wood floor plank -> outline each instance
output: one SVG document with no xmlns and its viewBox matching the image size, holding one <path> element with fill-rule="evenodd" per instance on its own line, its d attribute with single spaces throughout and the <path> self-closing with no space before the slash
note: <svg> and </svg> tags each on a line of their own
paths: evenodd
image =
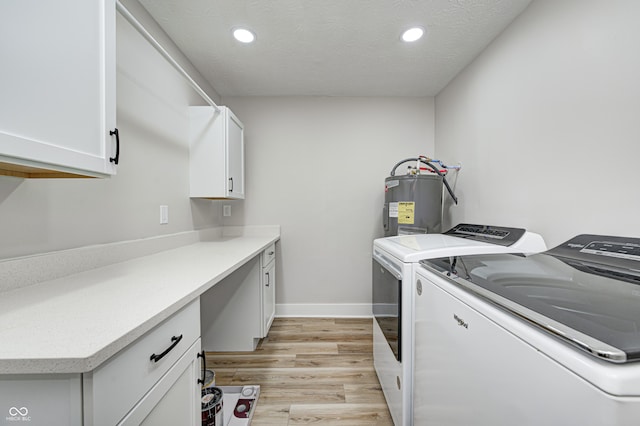
<svg viewBox="0 0 640 426">
<path fill-rule="evenodd" d="M 273 368 L 294 367 L 296 362 L 296 354 L 269 354 L 265 355 L 261 353 L 259 355 L 257 352 L 255 354 L 239 353 L 232 354 L 218 353 L 206 353 L 207 366 L 214 370 L 222 368 Z"/>
<path fill-rule="evenodd" d="M 349 353 L 336 355 L 330 354 L 296 354 L 294 366 L 299 368 L 320 367 L 337 367 L 342 368 L 346 367 L 363 368 L 373 368 L 373 358 L 372 354 L 360 353 Z"/>
<path fill-rule="evenodd" d="M 275 319 L 272 326 L 276 326 L 276 327 L 284 325 L 295 324 L 336 324 L 336 318 L 330 317 L 279 317 L 276 324 Z"/>
<path fill-rule="evenodd" d="M 256 354 L 319 354 L 339 354 L 338 344 L 334 342 L 279 342 L 273 342 L 265 340 L 262 345 L 256 350 Z"/>
<path fill-rule="evenodd" d="M 373 319 L 371 318 L 358 318 L 348 317 L 346 318 L 334 318 L 334 320 L 335 324 L 341 326 L 353 324 L 362 324 L 370 326 L 372 326 L 372 323 Z"/>
<path fill-rule="evenodd" d="M 270 333 L 297 332 L 301 332 L 303 328 L 303 325 L 298 323 L 285 323 L 283 324 L 273 324 L 269 332 Z"/>
<path fill-rule="evenodd" d="M 243 368 L 237 370 L 233 378 L 238 385 L 257 384 L 266 384 L 286 386 L 312 383 L 319 384 L 374 384 L 379 383 L 374 368 L 291 368 L 249 369 Z"/>
<path fill-rule="evenodd" d="M 373 366 L 372 343 L 372 320 L 368 318 L 276 318 L 267 337 L 261 340 L 255 352 L 207 353 L 207 366 L 216 372 L 216 384 L 220 386 L 260 385 L 261 392 L 252 420 L 252 426 L 296 426 L 300 425 L 355 426 L 394 426 Z"/>
<path fill-rule="evenodd" d="M 347 334 L 336 332 L 316 330 L 312 332 L 308 331 L 299 332 L 275 333 L 269 336 L 269 341 L 272 342 L 329 342 L 341 341 L 350 342 L 367 342 L 372 339 L 372 335 L 368 333 L 364 333 L 360 334 L 356 333 L 351 333 Z"/>
<path fill-rule="evenodd" d="M 346 343 L 342 342 L 337 344 L 338 349 L 338 353 L 342 354 L 349 353 L 365 353 L 372 354 L 373 350 L 373 345 L 372 341 L 354 342 L 348 342 Z"/>
<path fill-rule="evenodd" d="M 297 405 L 291 405 L 288 426 L 318 424 L 336 426 L 379 426 L 384 425 L 393 426 L 390 416 L 385 411 L 387 406 L 380 404 L 313 404 Z"/>
<path fill-rule="evenodd" d="M 386 403 L 380 384 L 344 384 L 345 400 L 348 403 L 356 404 L 360 403 L 371 404 L 386 404 Z"/>
<path fill-rule="evenodd" d="M 251 426 L 285 426 L 288 424 L 290 404 L 266 404 L 260 397 L 256 406 L 254 414 L 252 419 Z"/>
<path fill-rule="evenodd" d="M 323 330 L 346 334 L 354 332 L 372 334 L 372 328 L 371 324 L 359 322 L 359 323 L 352 322 L 350 323 L 343 323 L 340 325 L 333 323 L 307 323 L 301 324 L 301 328 L 305 331 L 323 331 Z"/>
<path fill-rule="evenodd" d="M 340 384 L 301 384 L 284 387 L 279 385 L 266 385 L 262 384 L 260 394 L 260 403 L 269 404 L 281 404 L 285 403 L 292 404 L 314 404 L 337 403 L 346 403 L 344 385 Z"/>
</svg>

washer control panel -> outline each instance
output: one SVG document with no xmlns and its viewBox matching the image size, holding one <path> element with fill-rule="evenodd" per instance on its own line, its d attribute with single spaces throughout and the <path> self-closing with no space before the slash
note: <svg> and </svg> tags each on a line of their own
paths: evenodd
<svg viewBox="0 0 640 426">
<path fill-rule="evenodd" d="M 609 236 L 589 234 L 583 234 L 577 236 L 566 242 L 546 252 L 546 253 L 554 256 L 578 260 L 585 262 L 592 262 L 636 270 L 640 270 L 640 238 Z"/>
<path fill-rule="evenodd" d="M 464 238 L 505 246 L 510 246 L 516 242 L 525 234 L 526 230 L 522 228 L 514 228 L 497 226 L 473 224 L 459 224 L 444 233 L 445 235 L 449 235 Z"/>
</svg>

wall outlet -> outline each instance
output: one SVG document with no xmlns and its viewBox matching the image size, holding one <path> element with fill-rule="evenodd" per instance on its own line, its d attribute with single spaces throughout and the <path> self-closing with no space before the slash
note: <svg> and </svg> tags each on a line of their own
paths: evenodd
<svg viewBox="0 0 640 426">
<path fill-rule="evenodd" d="M 223 205 L 223 216 L 226 217 L 230 217 L 231 215 L 231 205 Z"/>
<path fill-rule="evenodd" d="M 160 205 L 160 224 L 168 224 L 169 222 L 169 216 L 168 205 Z"/>
</svg>

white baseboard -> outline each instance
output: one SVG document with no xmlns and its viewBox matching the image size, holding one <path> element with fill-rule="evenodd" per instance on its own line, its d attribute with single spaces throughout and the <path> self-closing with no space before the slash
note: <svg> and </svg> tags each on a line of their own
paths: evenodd
<svg viewBox="0 0 640 426">
<path fill-rule="evenodd" d="M 371 308 L 371 304 L 365 303 L 361 304 L 276 304 L 276 317 L 368 317 L 372 317 Z"/>
</svg>

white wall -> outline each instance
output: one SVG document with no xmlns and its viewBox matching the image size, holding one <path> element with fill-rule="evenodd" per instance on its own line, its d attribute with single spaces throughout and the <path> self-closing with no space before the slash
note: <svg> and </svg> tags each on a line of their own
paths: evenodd
<svg viewBox="0 0 640 426">
<path fill-rule="evenodd" d="M 452 209 L 450 223 L 471 222 L 522 226 L 542 234 L 550 247 L 580 233 L 593 233 L 639 236 L 640 194 L 636 187 L 640 179 L 640 169 L 635 162 L 640 156 L 640 27 L 636 19 L 640 16 L 640 2 L 633 0 L 534 0 L 527 10 L 472 63 L 436 97 L 436 156 L 462 162 L 463 166 L 456 186 L 461 205 Z"/>
<path fill-rule="evenodd" d="M 72 179 L 26 180 L 0 176 L 0 259 L 82 246 L 168 234 L 213 226 L 220 223 L 220 203 L 208 201 L 190 201 L 188 175 L 188 127 L 187 106 L 203 102 L 163 58 L 123 19 L 118 14 L 117 33 L 117 121 L 121 136 L 121 157 L 117 175 L 109 179 Z M 169 225 L 159 225 L 159 207 L 162 203 L 169 205 Z"/>
<path fill-rule="evenodd" d="M 278 269 L 277 300 L 281 314 L 286 305 L 307 304 L 344 304 L 344 307 L 322 307 L 325 313 L 348 313 L 352 305 L 369 304 L 371 297 L 371 241 L 382 234 L 382 208 L 384 196 L 384 180 L 395 163 L 404 158 L 433 153 L 433 98 L 408 98 L 239 97 L 222 99 L 246 125 L 246 200 L 232 203 L 232 218 L 224 218 L 223 224 L 281 224 L 281 237 Z M 292 308 L 287 312 L 312 313 L 311 307 Z"/>
</svg>

